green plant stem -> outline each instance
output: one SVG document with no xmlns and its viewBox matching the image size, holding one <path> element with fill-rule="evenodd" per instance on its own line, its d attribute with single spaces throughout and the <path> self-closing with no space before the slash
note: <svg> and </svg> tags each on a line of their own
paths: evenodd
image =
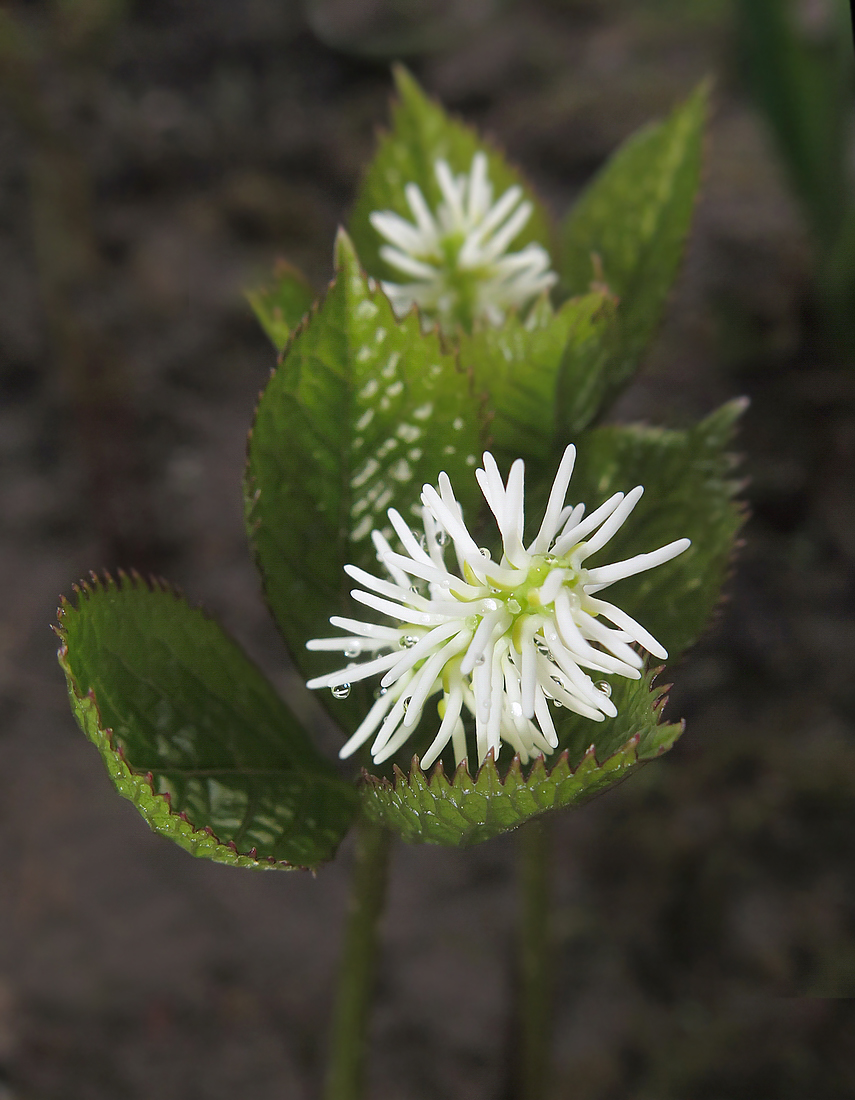
<svg viewBox="0 0 855 1100">
<path fill-rule="evenodd" d="M 552 964 L 550 906 L 550 878 L 552 839 L 551 823 L 541 816 L 520 829 L 518 845 L 520 908 L 519 921 L 519 1002 L 520 1045 L 517 1090 L 518 1100 L 544 1100 L 548 1086 L 551 1046 L 551 970 Z"/>
<path fill-rule="evenodd" d="M 332 1027 L 329 1063 L 323 1100 L 359 1100 L 363 1095 L 365 1060 L 371 1000 L 374 986 L 379 920 L 385 902 L 390 835 L 386 830 L 362 820 L 357 827 L 357 840 L 350 899 Z"/>
</svg>

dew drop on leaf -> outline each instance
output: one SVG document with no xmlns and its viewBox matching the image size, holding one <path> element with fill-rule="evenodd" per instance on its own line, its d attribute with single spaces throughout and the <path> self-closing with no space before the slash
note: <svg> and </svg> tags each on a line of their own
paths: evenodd
<svg viewBox="0 0 855 1100">
<path fill-rule="evenodd" d="M 610 683 L 604 680 L 594 683 L 597 690 L 607 697 L 611 697 L 612 693 L 612 687 Z"/>
</svg>

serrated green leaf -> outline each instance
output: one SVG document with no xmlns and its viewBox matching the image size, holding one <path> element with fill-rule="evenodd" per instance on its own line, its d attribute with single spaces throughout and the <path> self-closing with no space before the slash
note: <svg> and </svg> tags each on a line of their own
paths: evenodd
<svg viewBox="0 0 855 1100">
<path fill-rule="evenodd" d="M 627 522 L 600 553 L 589 560 L 592 566 L 620 560 L 648 551 L 681 537 L 691 537 L 693 546 L 671 562 L 613 584 L 602 595 L 637 619 L 666 647 L 672 660 L 699 637 L 719 599 L 733 553 L 735 539 L 744 518 L 742 506 L 734 499 L 740 487 L 733 477 L 734 458 L 725 450 L 731 442 L 735 423 L 746 405 L 742 400 L 727 403 L 698 425 L 685 431 L 633 426 L 591 429 L 580 438 L 578 457 L 572 483 L 572 493 L 592 510 L 616 491 L 627 491 L 640 484 L 646 491 Z"/>
<path fill-rule="evenodd" d="M 278 352 L 283 351 L 293 330 L 309 310 L 315 297 L 311 285 L 298 269 L 286 261 L 279 259 L 274 268 L 273 279 L 270 283 L 247 292 L 246 296 L 260 324 Z"/>
<path fill-rule="evenodd" d="M 595 413 L 603 368 L 608 363 L 613 339 L 615 318 L 614 300 L 607 292 L 597 291 L 566 302 L 555 312 L 544 297 L 525 320 L 512 313 L 500 328 L 486 327 L 470 334 L 460 333 L 459 352 L 461 365 L 472 371 L 476 391 L 485 397 L 493 454 L 506 464 L 521 456 L 530 464 L 528 474 L 536 479 L 538 465 L 551 461 L 558 441 L 582 428 Z"/>
<path fill-rule="evenodd" d="M 613 393 L 634 373 L 657 328 L 684 249 L 700 177 L 703 131 L 707 112 L 708 88 L 705 83 L 662 124 L 643 129 L 618 150 L 569 214 L 562 229 L 561 272 L 563 285 L 568 294 L 583 294 L 594 283 L 604 282 L 620 299 L 619 317 L 621 334 L 610 371 L 610 387 Z"/>
<path fill-rule="evenodd" d="M 72 708 L 84 732 L 98 748 L 117 790 L 134 804 L 152 828 L 195 855 L 243 867 L 314 867 L 331 858 L 353 817 L 356 802 L 354 788 L 338 778 L 329 763 L 316 752 L 298 722 L 261 673 L 216 623 L 163 586 L 148 587 L 141 579 L 122 577 L 119 581 L 95 579 L 78 591 L 77 605 L 62 601 L 58 630 L 62 643 L 58 657 L 67 677 Z"/>
<path fill-rule="evenodd" d="M 263 576 L 266 597 L 300 668 L 307 677 L 332 670 L 329 654 L 307 652 L 304 645 L 309 638 L 330 635 L 329 616 L 358 611 L 346 598 L 352 583 L 342 570 L 346 562 L 377 572 L 377 559 L 369 534 L 374 526 L 392 534 L 385 512 L 392 505 L 406 517 L 412 516 L 424 482 L 434 483 L 442 469 L 448 472 L 464 506 L 476 509 L 479 498 L 472 470 L 479 452 L 479 408 L 466 375 L 460 371 L 453 356 L 443 351 L 436 333 L 422 333 L 415 313 L 398 323 L 384 294 L 361 273 L 351 242 L 342 233 L 337 246 L 338 274 L 326 298 L 295 336 L 261 398 L 250 440 L 245 488 L 247 525 Z M 326 699 L 331 712 L 347 727 L 360 720 L 367 708 L 367 692 L 355 690 L 349 700 Z"/>
<path fill-rule="evenodd" d="M 473 779 L 463 765 L 448 778 L 439 764 L 428 777 L 414 759 L 409 775 L 396 768 L 393 782 L 364 772 L 359 788 L 365 813 L 374 821 L 400 834 L 407 842 L 466 847 L 503 833 L 546 811 L 579 805 L 623 778 L 634 767 L 667 751 L 682 732 L 682 724 L 659 724 L 665 696 L 651 691 L 654 674 L 648 670 L 639 682 L 613 677 L 613 697 L 619 710 L 618 717 L 598 723 L 570 714 L 560 730 L 561 741 L 556 754 L 524 771 L 515 756 L 506 772 L 489 757 Z"/>
<path fill-rule="evenodd" d="M 359 192 L 349 229 L 366 270 L 372 275 L 397 281 L 401 276 L 380 258 L 379 249 L 383 241 L 368 219 L 373 211 L 391 210 L 412 221 L 412 213 L 405 199 L 404 188 L 411 181 L 418 185 L 431 209 L 436 209 L 442 198 L 434 168 L 437 159 L 445 159 L 455 173 L 469 172 L 474 155 L 479 149 L 487 155 L 494 196 L 498 197 L 513 185 L 520 185 L 534 208 L 528 223 L 514 240 L 515 251 L 534 241 L 551 251 L 551 226 L 549 216 L 528 183 L 516 169 L 509 164 L 501 152 L 460 121 L 449 116 L 438 102 L 428 97 L 405 67 L 396 66 L 394 73 L 399 98 L 392 105 L 392 132 L 382 134 L 377 152 L 368 169 Z"/>
</svg>

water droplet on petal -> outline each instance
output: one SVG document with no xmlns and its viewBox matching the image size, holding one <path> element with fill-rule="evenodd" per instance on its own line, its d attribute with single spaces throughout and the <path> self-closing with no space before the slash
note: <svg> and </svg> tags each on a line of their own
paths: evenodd
<svg viewBox="0 0 855 1100">
<path fill-rule="evenodd" d="M 595 683 L 596 689 L 608 698 L 612 696 L 612 687 L 610 683 L 604 680 L 602 680 Z"/>
<path fill-rule="evenodd" d="M 511 614 L 515 615 L 520 613 L 522 609 L 520 604 L 517 600 L 512 598 L 513 599 L 508 600 L 506 605 L 508 610 Z"/>
<path fill-rule="evenodd" d="M 512 702 L 510 706 L 510 710 L 512 717 L 517 718 L 521 718 L 523 715 L 522 705 L 518 702 Z"/>
<path fill-rule="evenodd" d="M 351 658 L 359 656 L 361 652 L 361 645 L 358 643 L 354 643 L 349 645 L 343 650 L 344 657 Z"/>
<path fill-rule="evenodd" d="M 486 661 L 486 655 L 483 653 L 481 653 L 476 660 L 475 663 L 476 666 L 483 666 Z"/>
<path fill-rule="evenodd" d="M 484 547 L 479 548 L 479 553 L 485 558 L 490 558 L 491 555 L 489 550 Z"/>
<path fill-rule="evenodd" d="M 402 702 L 402 709 L 404 713 L 406 713 L 408 709 L 409 703 L 409 698 L 405 698 Z"/>
<path fill-rule="evenodd" d="M 443 547 L 448 544 L 449 538 L 448 534 L 443 528 L 437 531 L 436 537 L 436 541 L 439 547 Z"/>
<path fill-rule="evenodd" d="M 373 694 L 375 699 L 380 699 L 388 693 L 388 688 L 384 687 L 380 687 L 375 690 Z"/>
<path fill-rule="evenodd" d="M 331 693 L 334 698 L 339 699 L 344 699 L 348 698 L 351 692 L 351 684 L 346 682 L 341 684 L 336 685 L 331 688 Z"/>
<path fill-rule="evenodd" d="M 427 538 L 425 534 L 421 533 L 418 540 L 419 545 L 422 550 L 425 551 L 427 550 Z"/>
<path fill-rule="evenodd" d="M 402 635 L 399 640 L 399 646 L 404 649 L 409 649 L 416 645 L 418 641 L 418 638 L 411 635 Z"/>
</svg>

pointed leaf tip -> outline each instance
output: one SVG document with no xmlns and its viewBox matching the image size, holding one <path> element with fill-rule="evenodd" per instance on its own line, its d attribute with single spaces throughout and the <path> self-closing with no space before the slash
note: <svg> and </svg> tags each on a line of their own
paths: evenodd
<svg viewBox="0 0 855 1100">
<path fill-rule="evenodd" d="M 334 266 L 336 270 L 347 270 L 353 268 L 360 269 L 360 261 L 351 237 L 343 226 L 339 226 L 337 230 L 334 245 Z"/>
<path fill-rule="evenodd" d="M 352 237 L 366 270 L 374 277 L 399 281 L 400 275 L 379 256 L 382 239 L 370 221 L 371 212 L 391 210 L 411 221 L 413 216 L 405 196 L 405 186 L 411 182 L 418 186 L 431 209 L 437 209 L 443 197 L 435 173 L 436 160 L 445 160 L 453 172 L 469 172 L 474 155 L 480 150 L 487 154 L 488 172 L 494 195 L 499 196 L 512 186 L 520 186 L 532 208 L 531 216 L 514 241 L 514 251 L 537 242 L 551 252 L 553 232 L 551 219 L 542 203 L 519 171 L 509 163 L 502 152 L 460 120 L 449 115 L 435 98 L 429 96 L 404 66 L 395 65 L 393 73 L 397 94 L 391 105 L 391 130 L 380 135 L 377 151 L 367 170 L 357 198 L 350 224 Z"/>
<path fill-rule="evenodd" d="M 246 297 L 258 321 L 278 352 L 283 351 L 293 331 L 310 309 L 315 297 L 312 287 L 301 271 L 287 261 L 280 259 L 275 264 L 271 280 L 263 285 L 247 291 Z"/>
<path fill-rule="evenodd" d="M 706 81 L 662 123 L 642 128 L 618 149 L 571 210 L 562 228 L 561 276 L 566 292 L 579 295 L 589 289 L 592 277 L 592 256 L 597 256 L 602 278 L 620 299 L 621 339 L 615 348 L 612 375 L 612 397 L 631 378 L 658 327 L 685 248 L 701 174 L 703 135 L 707 113 L 708 85 Z"/>
</svg>

